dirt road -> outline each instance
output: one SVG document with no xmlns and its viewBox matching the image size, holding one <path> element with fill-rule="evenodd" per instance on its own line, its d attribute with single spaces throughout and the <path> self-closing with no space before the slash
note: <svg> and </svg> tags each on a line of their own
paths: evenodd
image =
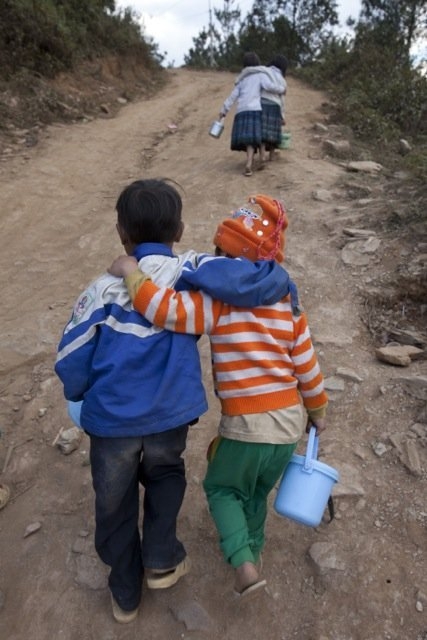
<svg viewBox="0 0 427 640">
<path fill-rule="evenodd" d="M 324 120 L 321 107 L 325 97 L 290 78 L 287 122 L 292 133 L 292 148 L 250 178 L 243 177 L 244 155 L 229 151 L 232 113 L 228 116 L 224 134 L 218 141 L 208 136 L 208 131 L 233 83 L 232 74 L 173 70 L 169 84 L 154 98 L 125 106 L 117 117 L 77 125 L 51 127 L 38 146 L 3 164 L 0 169 L 2 306 L 0 349 L 0 481 L 11 486 L 12 499 L 0 513 L 0 639 L 5 640 L 88 640 L 169 639 L 338 640 L 427 640 L 426 501 L 426 449 L 420 424 L 417 445 L 422 473 L 410 473 L 388 436 L 408 434 L 424 403 L 394 383 L 403 370 L 377 361 L 371 336 L 360 318 L 359 285 L 368 284 L 384 267 L 383 256 L 393 257 L 382 244 L 367 266 L 350 266 L 341 260 L 342 228 L 359 226 L 369 218 L 364 202 L 348 199 L 349 181 L 354 186 L 370 186 L 374 196 L 383 190 L 383 178 L 369 174 L 350 174 L 322 154 L 322 134 L 316 134 L 313 125 Z M 269 584 L 265 593 L 248 605 L 233 600 L 231 570 L 223 564 L 201 487 L 207 445 L 216 430 L 219 407 L 211 388 L 208 343 L 203 337 L 200 348 L 210 409 L 190 434 L 186 456 L 188 488 L 179 523 L 180 534 L 194 563 L 192 573 L 166 592 L 145 592 L 139 619 L 127 627 L 116 624 L 111 615 L 105 570 L 93 549 L 93 501 L 86 436 L 73 453 L 65 457 L 53 443 L 61 427 L 70 428 L 60 385 L 53 372 L 56 346 L 76 296 L 86 284 L 104 270 L 122 249 L 115 231 L 115 199 L 124 185 L 139 177 L 171 177 L 183 186 L 186 230 L 177 251 L 192 247 L 208 251 L 216 224 L 251 193 L 264 192 L 284 200 L 289 216 L 286 266 L 297 281 L 325 376 L 341 382 L 331 392 L 330 425 L 321 442 L 322 459 L 340 470 L 342 480 L 336 490 L 336 519 L 313 530 L 280 517 L 270 510 L 263 572 Z M 425 360 L 411 363 L 411 374 L 425 374 Z"/>
</svg>

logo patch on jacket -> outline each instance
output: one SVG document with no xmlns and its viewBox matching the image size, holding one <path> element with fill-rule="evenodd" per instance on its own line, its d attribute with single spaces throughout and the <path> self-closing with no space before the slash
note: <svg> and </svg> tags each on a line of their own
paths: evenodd
<svg viewBox="0 0 427 640">
<path fill-rule="evenodd" d="M 77 302 L 73 310 L 73 314 L 72 319 L 73 324 L 77 324 L 94 303 L 95 299 L 91 294 L 91 293 L 87 291 L 80 298 Z"/>
</svg>

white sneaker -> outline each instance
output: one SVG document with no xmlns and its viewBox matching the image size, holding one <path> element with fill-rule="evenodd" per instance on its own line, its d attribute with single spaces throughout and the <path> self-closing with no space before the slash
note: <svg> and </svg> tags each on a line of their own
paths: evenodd
<svg viewBox="0 0 427 640">
<path fill-rule="evenodd" d="M 183 561 L 174 568 L 169 571 L 160 573 L 159 572 L 151 571 L 149 576 L 147 576 L 147 586 L 151 589 L 164 589 L 173 586 L 182 577 L 190 571 L 190 560 L 188 556 L 186 556 Z"/>
<path fill-rule="evenodd" d="M 131 622 L 135 620 L 138 614 L 139 606 L 135 609 L 130 611 L 124 610 L 120 607 L 114 598 L 112 594 L 111 595 L 112 609 L 114 618 L 117 622 L 126 624 Z"/>
</svg>

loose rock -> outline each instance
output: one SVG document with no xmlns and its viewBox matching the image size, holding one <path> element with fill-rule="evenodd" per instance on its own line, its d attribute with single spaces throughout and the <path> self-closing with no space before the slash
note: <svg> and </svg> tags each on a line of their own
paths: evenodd
<svg viewBox="0 0 427 640">
<path fill-rule="evenodd" d="M 309 548 L 309 555 L 320 573 L 325 573 L 332 570 L 339 571 L 344 571 L 346 568 L 345 563 L 339 556 L 337 545 L 325 542 L 316 542 Z"/>
<path fill-rule="evenodd" d="M 82 434 L 82 430 L 77 427 L 72 427 L 62 431 L 56 443 L 56 445 L 64 455 L 68 455 L 78 448 L 81 440 Z"/>
<path fill-rule="evenodd" d="M 333 156 L 340 158 L 346 158 L 350 157 L 351 153 L 351 148 L 350 143 L 346 140 L 335 141 L 327 139 L 323 143 L 323 148 L 325 152 Z"/>
<path fill-rule="evenodd" d="M 375 355 L 380 361 L 399 366 L 409 366 L 414 358 L 415 359 L 423 354 L 423 350 L 417 348 L 410 345 L 399 345 L 391 344 L 375 349 Z"/>
<path fill-rule="evenodd" d="M 343 379 L 336 376 L 333 376 L 325 378 L 324 383 L 325 389 L 331 391 L 343 391 L 345 388 L 345 384 Z"/>
<path fill-rule="evenodd" d="M 339 376 L 345 379 L 347 379 L 354 382 L 359 382 L 359 383 L 363 381 L 363 378 L 357 374 L 357 373 L 350 369 L 343 367 L 338 367 L 336 371 L 337 376 Z"/>
<path fill-rule="evenodd" d="M 40 522 L 34 522 L 27 526 L 24 534 L 24 538 L 25 538 L 31 535 L 41 529 L 41 525 L 42 526 Z"/>
<path fill-rule="evenodd" d="M 192 601 L 182 604 L 184 605 L 172 605 L 171 609 L 176 619 L 184 623 L 187 630 L 190 631 L 208 631 L 212 626 L 212 620 L 204 608 L 196 602 Z"/>
<path fill-rule="evenodd" d="M 348 228 L 348 227 L 343 229 L 343 234 L 351 237 L 362 238 L 370 237 L 374 237 L 376 236 L 376 232 L 372 230 L 361 229 L 353 228 Z"/>
<path fill-rule="evenodd" d="M 395 382 L 399 382 L 404 385 L 406 389 L 409 394 L 415 397 L 423 400 L 427 400 L 427 376 L 413 376 L 399 377 L 395 378 Z"/>
<path fill-rule="evenodd" d="M 350 162 L 346 165 L 346 169 L 349 171 L 371 173 L 377 173 L 383 170 L 383 166 L 381 164 L 371 161 L 354 161 Z"/>
<path fill-rule="evenodd" d="M 318 201 L 325 202 L 329 202 L 333 200 L 333 196 L 332 192 L 329 191 L 324 189 L 315 190 L 312 194 L 313 199 Z"/>
</svg>

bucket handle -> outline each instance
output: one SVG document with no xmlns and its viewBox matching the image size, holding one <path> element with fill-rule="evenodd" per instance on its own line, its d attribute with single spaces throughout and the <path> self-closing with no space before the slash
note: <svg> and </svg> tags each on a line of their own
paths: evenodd
<svg viewBox="0 0 427 640">
<path fill-rule="evenodd" d="M 313 469 L 313 461 L 317 460 L 318 447 L 318 443 L 319 437 L 316 435 L 317 433 L 316 427 L 312 426 L 309 432 L 306 454 L 304 462 L 304 471 L 311 473 Z"/>
</svg>

